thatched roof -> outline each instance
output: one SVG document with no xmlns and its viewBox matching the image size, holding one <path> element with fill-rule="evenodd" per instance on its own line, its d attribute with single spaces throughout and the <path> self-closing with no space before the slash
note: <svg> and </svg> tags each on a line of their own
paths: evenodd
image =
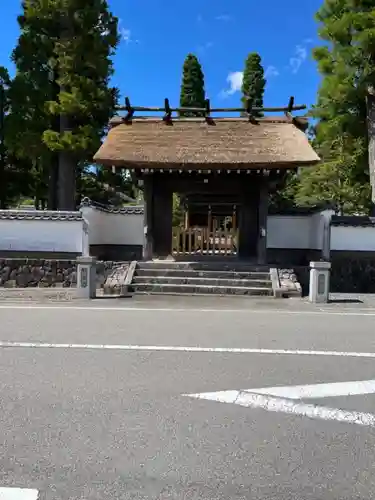
<svg viewBox="0 0 375 500">
<path fill-rule="evenodd" d="M 111 121 L 112 126 L 103 144 L 94 157 L 95 162 L 105 165 L 132 168 L 162 168 L 166 166 L 173 168 L 207 166 L 221 168 L 255 168 L 259 167 L 272 168 L 312 165 L 318 162 L 319 158 L 310 145 L 305 134 L 300 128 L 304 124 L 285 118 L 263 118 L 254 123 L 245 118 L 220 118 L 208 123 L 203 119 L 186 119 L 174 120 L 169 124 L 157 118 L 136 118 L 127 124 L 120 116 Z"/>
</svg>

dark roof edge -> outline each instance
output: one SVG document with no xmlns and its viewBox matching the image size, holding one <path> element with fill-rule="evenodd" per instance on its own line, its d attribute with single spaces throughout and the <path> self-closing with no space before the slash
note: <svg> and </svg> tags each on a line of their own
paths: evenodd
<svg viewBox="0 0 375 500">
<path fill-rule="evenodd" d="M 131 125 L 133 123 L 158 123 L 163 124 L 164 122 L 166 126 L 170 126 L 173 122 L 184 123 L 184 122 L 191 123 L 205 123 L 209 126 L 217 122 L 248 122 L 250 126 L 265 123 L 286 124 L 290 124 L 298 126 L 308 126 L 308 116 L 304 115 L 288 117 L 276 116 L 267 116 L 256 118 L 250 121 L 248 117 L 243 117 L 239 116 L 235 117 L 210 117 L 208 121 L 205 117 L 172 117 L 169 123 L 165 121 L 161 115 L 160 117 L 154 116 L 136 116 L 128 119 L 124 116 L 116 115 L 110 119 L 109 124 L 112 127 L 123 124 Z"/>
<path fill-rule="evenodd" d="M 123 207 L 115 207 L 110 205 L 106 205 L 93 201 L 86 197 L 81 202 L 80 208 L 85 207 L 90 207 L 94 209 L 105 213 L 129 215 L 134 214 L 144 214 L 144 207 L 140 205 L 130 205 Z"/>
<path fill-rule="evenodd" d="M 73 212 L 65 211 L 31 210 L 23 210 L 12 209 L 8 210 L 0 210 L 0 220 L 25 220 L 62 221 L 66 221 L 83 220 L 82 212 L 76 211 L 71 211 Z"/>
<path fill-rule="evenodd" d="M 341 226 L 364 227 L 371 227 L 375 226 L 375 218 L 367 216 L 354 216 L 356 215 L 348 216 L 343 216 L 333 215 L 331 219 L 331 226 Z"/>
<path fill-rule="evenodd" d="M 334 207 L 330 204 L 320 204 L 308 206 L 299 206 L 291 207 L 281 210 L 277 210 L 272 207 L 272 204 L 269 208 L 269 215 L 312 215 L 316 213 L 322 212 L 326 210 L 334 210 Z"/>
</svg>

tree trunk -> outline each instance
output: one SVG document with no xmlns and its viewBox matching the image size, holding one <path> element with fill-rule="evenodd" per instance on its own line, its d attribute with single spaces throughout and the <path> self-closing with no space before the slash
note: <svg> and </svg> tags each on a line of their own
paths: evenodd
<svg viewBox="0 0 375 500">
<path fill-rule="evenodd" d="M 64 211 L 74 211 L 76 208 L 76 165 L 75 158 L 71 151 L 59 151 L 58 166 L 58 186 L 57 190 L 58 194 L 58 209 Z M 62 13 L 60 20 L 60 39 L 63 44 L 71 39 L 73 35 L 72 28 L 69 17 L 69 12 L 66 11 Z M 60 135 L 62 135 L 66 132 L 71 130 L 71 122 L 70 118 L 67 114 L 61 113 L 59 119 L 59 127 Z M 67 90 L 60 82 L 59 87 L 59 94 Z M 64 72 L 60 65 L 57 71 L 57 75 Z M 59 76 L 63 77 L 63 74 Z"/>
<path fill-rule="evenodd" d="M 74 211 L 76 208 L 76 165 L 74 155 L 69 151 L 62 151 L 59 153 L 58 170 L 58 210 L 67 211 Z M 68 116 L 63 113 L 60 117 L 60 133 L 62 134 L 70 129 Z"/>
<path fill-rule="evenodd" d="M 76 193 L 76 167 L 74 157 L 71 152 L 59 152 L 58 181 L 58 209 L 65 211 L 74 211 L 76 208 L 76 201 L 75 197 Z"/>
<path fill-rule="evenodd" d="M 53 153 L 51 157 L 49 166 L 48 187 L 48 210 L 58 210 L 58 194 L 57 190 L 58 180 L 58 176 L 59 158 L 58 154 Z"/>
<path fill-rule="evenodd" d="M 56 152 L 52 152 L 49 165 L 48 180 L 48 206 L 49 210 L 58 210 L 58 177 L 59 157 Z M 57 82 L 58 80 L 58 74 L 56 68 L 52 72 L 52 78 L 51 83 L 52 91 L 51 100 L 57 102 L 59 98 L 59 94 L 60 88 Z M 53 120 L 53 130 L 59 132 L 60 130 L 60 117 L 57 115 Z"/>
</svg>

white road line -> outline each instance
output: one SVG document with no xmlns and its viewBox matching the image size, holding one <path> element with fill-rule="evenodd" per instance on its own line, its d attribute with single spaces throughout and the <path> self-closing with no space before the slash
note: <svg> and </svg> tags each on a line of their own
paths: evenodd
<svg viewBox="0 0 375 500">
<path fill-rule="evenodd" d="M 280 412 L 317 419 L 332 421 L 336 421 L 366 426 L 375 426 L 375 415 L 369 413 L 365 413 L 354 411 L 349 411 L 310 404 L 300 403 L 291 400 L 251 393 L 244 391 L 221 391 L 223 392 L 195 394 L 186 395 L 191 397 L 213 401 L 236 404 L 244 407 L 261 409 L 274 412 Z"/>
<path fill-rule="evenodd" d="M 140 312 L 183 313 L 212 313 L 235 314 L 263 314 L 310 315 L 347 316 L 375 316 L 375 308 L 364 308 L 353 311 L 349 311 L 345 309 L 330 311 L 332 310 L 325 310 L 321 308 L 312 310 L 298 310 L 266 309 L 250 309 L 242 308 L 238 309 L 212 308 L 184 308 L 132 307 L 117 307 L 107 306 L 109 307 L 97 306 L 45 305 L 18 304 L 2 304 L 0 309 L 18 309 L 31 311 L 36 310 L 63 310 L 90 311 L 130 312 Z"/>
<path fill-rule="evenodd" d="M 278 349 L 246 348 L 214 347 L 188 346 L 149 345 L 132 345 L 110 344 L 88 344 L 66 343 L 25 342 L 0 341 L 0 348 L 34 348 L 57 349 L 106 350 L 133 351 L 177 352 L 206 353 L 251 354 L 280 355 L 294 355 L 317 356 L 346 357 L 369 358 L 375 358 L 375 352 L 352 352 L 330 351 L 306 350 Z"/>
<path fill-rule="evenodd" d="M 38 496 L 38 490 L 34 489 L 21 488 L 7 487 L 0 487 L 0 500 L 37 500 Z"/>
<path fill-rule="evenodd" d="M 326 383 L 294 386 L 276 387 L 269 387 L 249 390 L 249 392 L 263 395 L 267 395 L 290 399 L 308 399 L 343 396 L 360 395 L 375 393 L 375 380 L 368 380 L 366 381 L 340 382 L 336 383 Z"/>
</svg>

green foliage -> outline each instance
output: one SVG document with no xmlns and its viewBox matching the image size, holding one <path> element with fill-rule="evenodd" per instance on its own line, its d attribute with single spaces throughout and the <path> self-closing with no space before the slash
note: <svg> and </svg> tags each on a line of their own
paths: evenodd
<svg viewBox="0 0 375 500">
<path fill-rule="evenodd" d="M 317 14 L 317 18 L 320 23 L 319 35 L 328 45 L 315 48 L 314 55 L 323 78 L 316 105 L 311 112 L 318 121 L 314 144 L 324 163 L 302 177 L 298 196 L 300 200 L 308 196 L 309 191 L 313 191 L 315 197 L 326 198 L 337 202 L 341 209 L 348 213 L 369 209 L 370 205 L 370 194 L 367 149 L 366 98 L 368 86 L 373 84 L 375 77 L 375 17 L 374 2 L 367 0 L 326 0 Z M 334 188 L 336 178 L 338 183 Z"/>
<path fill-rule="evenodd" d="M 98 167 L 94 172 L 92 169 L 85 169 L 81 177 L 80 190 L 79 194 L 80 198 L 87 197 L 94 201 L 104 204 L 109 204 L 115 206 L 122 206 L 126 200 L 125 196 L 135 199 L 137 195 L 135 186 L 130 176 L 123 172 L 119 171 L 113 172 L 107 168 Z"/>
<path fill-rule="evenodd" d="M 8 72 L 6 68 L 0 66 L 0 207 L 3 209 L 13 205 L 22 195 L 26 195 L 30 190 L 30 185 L 31 179 L 30 174 L 31 164 L 27 161 L 21 161 L 9 152 L 8 143 L 10 137 L 8 125 L 11 109 L 10 92 L 11 80 Z"/>
<path fill-rule="evenodd" d="M 117 101 L 117 90 L 109 86 L 109 80 L 114 70 L 111 58 L 118 43 L 117 20 L 110 12 L 106 0 L 23 0 L 23 13 L 18 19 L 21 31 L 17 46 L 12 55 L 17 68 L 17 74 L 11 87 L 11 98 L 13 111 L 9 126 L 12 132 L 10 141 L 12 150 L 19 156 L 31 158 L 36 168 L 42 171 L 44 165 L 55 162 L 56 155 L 60 156 L 59 169 L 59 208 L 72 209 L 74 204 L 74 177 L 87 165 L 98 148 Z"/>
<path fill-rule="evenodd" d="M 287 173 L 283 179 L 274 190 L 270 192 L 269 197 L 269 208 L 270 212 L 275 213 L 293 208 L 296 206 L 296 195 L 297 189 L 299 185 L 299 180 L 297 175 L 293 172 L 294 173 Z"/>
<path fill-rule="evenodd" d="M 334 208 L 338 214 L 363 214 L 368 212 L 368 203 L 370 195 L 370 187 L 369 183 L 363 184 L 355 180 L 358 163 L 366 150 L 363 138 L 353 139 L 346 136 L 341 136 L 332 142 L 331 151 L 325 153 L 325 161 L 320 165 L 302 171 L 295 193 L 295 200 L 297 204 L 304 205 L 311 205 L 327 202 Z"/>
<path fill-rule="evenodd" d="M 204 76 L 202 68 L 196 56 L 189 53 L 184 62 L 180 98 L 180 107 L 205 107 L 205 91 Z M 202 113 L 196 112 L 184 112 L 179 114 L 183 116 L 202 116 Z"/>
<path fill-rule="evenodd" d="M 117 29 L 117 19 L 110 13 L 106 0 L 55 0 L 55 6 L 51 13 L 51 23 L 59 25 L 59 30 L 54 33 L 53 56 L 52 67 L 57 67 L 59 90 L 58 98 L 47 103 L 48 112 L 52 115 L 63 115 L 68 117 L 68 129 L 57 133 L 54 129 L 45 131 L 43 138 L 48 147 L 52 150 L 70 151 L 78 155 L 81 161 L 90 161 L 93 155 L 99 147 L 102 136 L 110 118 L 113 114 L 117 98 L 117 90 L 109 87 L 109 80 L 113 73 L 112 56 L 119 40 Z M 39 18 L 41 14 L 39 8 L 32 14 Z M 49 18 L 48 6 L 45 15 Z"/>
<path fill-rule="evenodd" d="M 261 61 L 261 56 L 257 53 L 250 53 L 246 59 L 243 77 L 242 90 L 243 97 L 242 98 L 243 105 L 246 106 L 248 98 L 254 107 L 263 107 L 263 99 L 266 82 L 264 75 L 264 70 Z M 262 116 L 262 113 L 254 113 L 254 116 Z"/>
</svg>

